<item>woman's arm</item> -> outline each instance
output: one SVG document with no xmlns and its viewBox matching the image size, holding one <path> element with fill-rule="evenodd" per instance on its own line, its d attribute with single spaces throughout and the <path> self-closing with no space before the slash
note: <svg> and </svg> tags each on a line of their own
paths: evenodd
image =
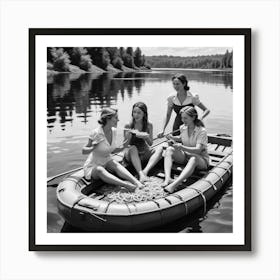
<svg viewBox="0 0 280 280">
<path fill-rule="evenodd" d="M 93 141 L 90 139 L 88 139 L 88 143 L 82 148 L 82 154 L 88 154 L 92 152 L 95 147 L 95 145 L 93 145 Z"/>
<path fill-rule="evenodd" d="M 165 137 L 169 140 L 172 140 L 177 142 L 181 142 L 181 136 L 178 136 L 168 135 Z"/>
<path fill-rule="evenodd" d="M 172 108 L 173 107 L 167 106 L 167 110 L 164 122 L 164 125 L 161 133 L 158 134 L 158 136 L 159 138 L 163 137 L 166 127 L 168 124 L 171 117 L 172 109 Z"/>
<path fill-rule="evenodd" d="M 192 154 L 196 154 L 200 155 L 203 150 L 205 149 L 204 145 L 200 144 L 200 143 L 198 144 L 194 147 L 185 146 L 181 144 L 177 144 L 177 143 L 172 146 L 184 152 L 186 152 Z"/>
<path fill-rule="evenodd" d="M 152 146 L 153 142 L 153 126 L 150 122 L 148 125 L 148 131 L 149 135 L 145 138 L 146 141 L 149 146 Z"/>
<path fill-rule="evenodd" d="M 197 106 L 202 110 L 203 110 L 203 114 L 201 118 L 201 120 L 205 118 L 210 112 L 209 108 L 208 110 L 207 108 L 204 104 L 200 102 Z"/>
<path fill-rule="evenodd" d="M 130 141 L 132 136 L 132 133 L 128 130 L 124 130 L 124 138 L 126 142 L 127 140 L 129 144 Z M 130 128 L 129 124 L 126 124 L 125 127 L 126 129 L 130 129 Z"/>
<path fill-rule="evenodd" d="M 127 148 L 129 144 L 129 140 L 128 139 L 124 140 L 123 144 L 122 145 L 122 146 L 115 148 L 113 152 L 111 153 L 115 154 L 118 153 L 122 151 L 126 148 Z"/>
</svg>

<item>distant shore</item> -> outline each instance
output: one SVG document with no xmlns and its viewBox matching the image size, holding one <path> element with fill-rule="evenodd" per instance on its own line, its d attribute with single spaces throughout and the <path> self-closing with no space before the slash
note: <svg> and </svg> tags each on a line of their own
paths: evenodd
<svg viewBox="0 0 280 280">
<path fill-rule="evenodd" d="M 226 72 L 233 72 L 233 68 L 151 68 L 151 70 L 156 70 L 154 71 L 158 70 L 165 71 L 176 70 L 181 71 L 179 70 L 196 71 L 209 71 Z"/>
<path fill-rule="evenodd" d="M 152 71 L 152 70 L 146 67 L 139 67 L 131 68 L 124 66 L 122 66 L 122 70 L 116 68 L 112 66 L 114 65 L 108 65 L 107 70 L 105 70 L 94 65 L 92 65 L 91 69 L 88 70 L 90 71 L 86 71 L 82 69 L 77 66 L 69 64 L 69 71 L 58 71 L 54 70 L 52 65 L 49 62 L 48 64 L 47 71 L 47 75 L 50 76 L 59 74 L 64 73 L 75 74 L 94 73 L 92 74 L 112 73 L 116 73 L 131 72 L 148 71 Z"/>
<path fill-rule="evenodd" d="M 108 65 L 107 70 L 105 70 L 94 65 L 93 64 L 91 68 L 88 72 L 74 65 L 69 64 L 69 71 L 57 71 L 51 68 L 53 66 L 48 63 L 47 71 L 47 75 L 49 76 L 56 75 L 62 73 L 82 74 L 87 73 L 99 74 L 106 73 L 119 73 L 136 72 L 157 71 L 157 70 L 166 71 L 174 71 L 174 70 L 178 71 L 182 70 L 193 71 L 206 71 L 204 72 L 211 71 L 224 72 L 228 72 L 232 73 L 233 72 L 233 68 L 154 68 L 140 67 L 131 68 L 124 66 L 122 66 L 122 70 L 120 69 L 115 68 L 112 64 Z"/>
</svg>

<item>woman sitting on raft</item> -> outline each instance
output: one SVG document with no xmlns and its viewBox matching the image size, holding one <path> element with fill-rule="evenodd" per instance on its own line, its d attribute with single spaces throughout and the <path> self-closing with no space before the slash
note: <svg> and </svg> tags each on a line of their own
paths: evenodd
<svg viewBox="0 0 280 280">
<path fill-rule="evenodd" d="M 102 109 L 100 118 L 98 122 L 100 126 L 93 130 L 89 137 L 88 143 L 82 149 L 83 154 L 89 154 L 89 155 L 83 167 L 86 179 L 101 179 L 106 183 L 125 187 L 126 188 L 131 191 L 135 190 L 138 187 L 143 187 L 143 184 L 139 181 L 124 167 L 119 163 L 113 159 L 111 153 L 115 153 L 119 152 L 125 148 L 126 142 L 122 148 L 116 148 L 116 139 L 118 116 L 117 110 L 110 108 Z M 128 181 L 123 181 L 111 173 L 112 172 L 116 173 L 120 177 Z"/>
<path fill-rule="evenodd" d="M 154 151 L 151 147 L 153 143 L 153 126 L 148 120 L 148 115 L 147 108 L 146 104 L 142 102 L 138 102 L 133 105 L 132 112 L 132 119 L 130 123 L 125 125 L 125 129 L 124 136 L 130 146 L 125 153 L 125 159 L 127 162 L 131 162 L 135 169 L 139 175 L 139 179 L 141 183 L 142 183 L 148 180 L 148 177 L 143 174 L 142 168 L 142 164 L 147 163 Z"/>
<path fill-rule="evenodd" d="M 162 186 L 163 186 L 168 193 L 173 193 L 179 184 L 180 184 L 186 179 L 191 176 L 195 169 L 196 168 L 200 170 L 206 170 L 209 165 L 209 156 L 207 152 L 207 133 L 201 120 L 198 119 L 198 114 L 194 107 L 189 106 L 184 108 L 180 111 L 183 123 L 180 127 L 180 136 L 166 136 L 169 140 L 169 148 L 168 146 L 165 152 L 163 147 L 158 148 L 143 171 L 146 176 L 151 168 L 164 156 L 164 162 L 165 180 Z M 180 175 L 174 180 L 171 179 L 171 171 L 173 160 L 180 164 L 186 164 Z"/>
<path fill-rule="evenodd" d="M 180 74 L 176 74 L 172 79 L 173 86 L 177 94 L 170 95 L 167 99 L 167 110 L 163 128 L 162 132 L 158 134 L 158 137 L 163 137 L 166 128 L 168 124 L 173 110 L 175 111 L 176 117 L 174 122 L 172 131 L 177 131 L 173 135 L 179 135 L 179 127 L 183 124 L 181 118 L 180 113 L 179 113 L 181 109 L 187 106 L 196 106 L 203 110 L 203 114 L 201 119 L 204 119 L 210 112 L 210 110 L 206 108 L 204 104 L 200 102 L 198 95 L 193 96 L 189 90 L 188 81 L 185 75 Z"/>
</svg>

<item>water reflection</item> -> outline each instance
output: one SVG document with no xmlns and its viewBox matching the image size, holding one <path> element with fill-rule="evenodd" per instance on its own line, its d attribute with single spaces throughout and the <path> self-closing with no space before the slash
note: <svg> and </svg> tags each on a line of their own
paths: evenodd
<svg viewBox="0 0 280 280">
<path fill-rule="evenodd" d="M 53 123 L 58 122 L 63 131 L 66 122 L 73 122 L 73 112 L 75 109 L 76 117 L 81 119 L 82 122 L 87 123 L 92 111 L 91 106 L 98 108 L 113 106 L 117 105 L 117 97 L 119 92 L 123 102 L 126 93 L 131 99 L 135 91 L 139 94 L 144 83 L 144 79 L 136 73 L 119 73 L 114 75 L 110 74 L 93 75 L 93 74 L 86 73 L 78 76 L 72 76 L 68 74 L 59 74 L 53 77 L 49 82 L 47 86 L 47 117 L 48 127 L 50 131 L 54 127 Z"/>
<path fill-rule="evenodd" d="M 73 112 L 75 112 L 77 119 L 86 124 L 91 116 L 92 110 L 97 111 L 104 107 L 116 106 L 119 97 L 123 103 L 126 96 L 130 100 L 140 95 L 142 88 L 146 82 L 153 83 L 165 83 L 170 80 L 172 76 L 181 70 L 171 70 L 167 71 L 137 72 L 110 74 L 94 74 L 90 73 L 82 74 L 60 74 L 48 77 L 47 94 L 47 127 L 51 133 L 55 122 L 64 131 L 66 122 L 73 123 Z M 232 73 L 212 71 L 185 71 L 186 76 L 190 82 L 194 81 L 198 83 L 221 84 L 226 88 L 230 87 L 232 90 Z"/>
</svg>

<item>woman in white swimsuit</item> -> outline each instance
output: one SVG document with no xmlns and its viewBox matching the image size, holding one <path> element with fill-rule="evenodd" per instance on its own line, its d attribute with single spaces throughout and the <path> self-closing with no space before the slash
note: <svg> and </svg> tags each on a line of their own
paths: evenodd
<svg viewBox="0 0 280 280">
<path fill-rule="evenodd" d="M 122 186 L 132 191 L 139 187 L 143 186 L 128 170 L 119 163 L 113 159 L 111 154 L 119 152 L 125 148 L 125 143 L 123 147 L 119 148 L 116 147 L 116 139 L 118 116 L 117 110 L 110 108 L 104 108 L 101 113 L 100 120 L 97 122 L 101 125 L 93 130 L 89 137 L 88 143 L 83 147 L 82 154 L 89 154 L 83 168 L 86 179 L 100 179 L 109 184 Z M 128 181 L 121 180 L 110 172 L 116 173 L 121 178 Z"/>
</svg>

